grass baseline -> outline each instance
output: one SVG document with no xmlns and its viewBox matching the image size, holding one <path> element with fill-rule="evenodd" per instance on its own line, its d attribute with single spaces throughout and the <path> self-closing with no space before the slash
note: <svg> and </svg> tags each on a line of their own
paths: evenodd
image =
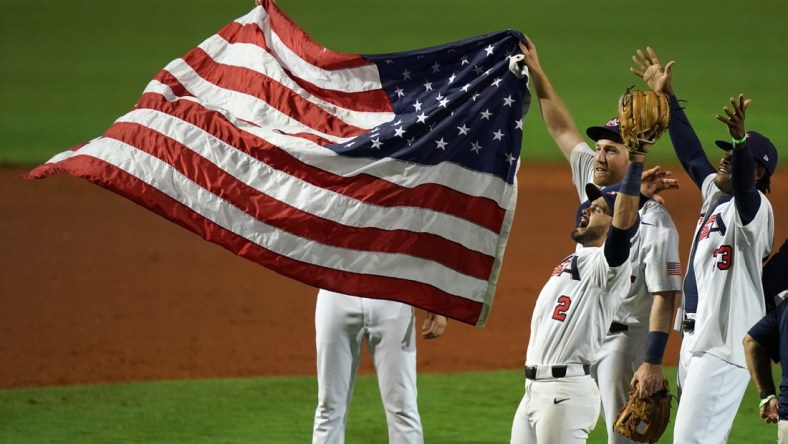
<svg viewBox="0 0 788 444">
<path fill-rule="evenodd" d="M 0 443 L 67 443 L 301 443 L 310 441 L 316 394 L 315 376 L 301 377 L 249 378 L 150 382 L 108 385 L 0 390 Z M 522 373 L 519 369 L 488 372 L 419 375 L 419 405 L 427 443 L 508 443 L 512 418 L 522 395 Z M 357 379 L 347 426 L 347 443 L 387 443 L 386 425 L 375 376 L 361 376 Z M 729 441 L 755 443 L 776 441 L 776 426 L 763 424 L 757 413 L 757 393 L 751 383 L 737 415 Z M 601 418 L 588 443 L 605 443 L 607 438 Z M 672 421 L 660 443 L 672 442 Z M 666 377 L 675 382 L 675 367 L 666 367 Z M 677 406 L 674 402 L 673 417 Z"/>
</svg>

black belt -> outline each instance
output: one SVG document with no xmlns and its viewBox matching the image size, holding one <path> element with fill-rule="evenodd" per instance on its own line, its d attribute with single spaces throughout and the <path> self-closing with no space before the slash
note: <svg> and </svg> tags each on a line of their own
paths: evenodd
<svg viewBox="0 0 788 444">
<path fill-rule="evenodd" d="M 621 332 L 629 330 L 628 329 L 628 325 L 615 322 L 612 322 L 610 326 L 609 333 L 612 334 Z"/>
<path fill-rule="evenodd" d="M 695 324 L 695 319 L 690 319 L 685 317 L 682 322 L 682 331 L 688 333 L 692 333 L 694 332 Z"/>
<path fill-rule="evenodd" d="M 567 366 L 552 366 L 551 371 L 553 378 L 562 378 L 566 376 L 567 370 Z M 536 380 L 537 376 L 537 367 L 533 367 L 525 366 L 525 375 L 526 379 Z M 585 375 L 590 375 L 590 365 L 586 364 L 582 366 Z"/>
</svg>

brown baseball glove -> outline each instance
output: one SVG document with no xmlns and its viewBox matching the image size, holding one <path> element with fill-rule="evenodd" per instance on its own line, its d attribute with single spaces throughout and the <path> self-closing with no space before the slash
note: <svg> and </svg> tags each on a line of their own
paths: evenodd
<svg viewBox="0 0 788 444">
<path fill-rule="evenodd" d="M 642 400 L 634 387 L 630 392 L 628 400 L 619 412 L 614 427 L 615 431 L 634 441 L 648 443 L 655 443 L 662 435 L 666 429 L 670 419 L 671 403 L 672 396 L 669 391 L 669 382 L 665 379 L 661 390 Z"/>
<path fill-rule="evenodd" d="M 652 91 L 628 90 L 619 98 L 618 118 L 621 129 L 621 134 L 624 144 L 630 152 L 645 154 L 666 130 L 670 119 L 670 109 L 667 94 Z"/>
</svg>

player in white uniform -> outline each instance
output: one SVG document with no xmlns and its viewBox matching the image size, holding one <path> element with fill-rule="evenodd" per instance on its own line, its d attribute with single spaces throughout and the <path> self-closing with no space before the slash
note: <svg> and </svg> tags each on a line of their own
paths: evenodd
<svg viewBox="0 0 788 444">
<path fill-rule="evenodd" d="M 679 160 L 700 189 L 703 202 L 694 235 L 684 285 L 682 308 L 683 337 L 679 365 L 680 400 L 674 430 L 674 442 L 713 444 L 726 442 L 749 380 L 742 340 L 750 327 L 765 315 L 765 306 L 761 279 L 762 261 L 770 254 L 774 229 L 773 209 L 765 195 L 770 186 L 770 178 L 777 166 L 777 150 L 767 138 L 753 131 L 745 132 L 744 119 L 749 100 L 731 98 L 731 108 L 725 107 L 725 116 L 717 116 L 727 127 L 733 142 L 717 141 L 717 145 L 727 151 L 717 169 L 709 162 L 697 137 L 673 92 L 671 82 L 671 62 L 663 68 L 655 53 L 649 47 L 648 54 L 641 51 L 633 59 L 638 67 L 632 71 L 643 78 L 651 88 L 669 94 L 671 106 L 670 136 Z"/>
<path fill-rule="evenodd" d="M 318 403 L 315 414 L 313 433 L 313 443 L 325 443 L 338 444 L 344 442 L 347 414 L 361 354 L 362 341 L 366 341 L 375 366 L 381 397 L 386 415 L 390 443 L 419 444 L 424 442 L 422 427 L 417 405 L 416 342 L 415 316 L 413 307 L 399 302 L 346 295 L 320 289 L 317 298 L 315 317 L 317 359 Z M 428 313 L 422 328 L 422 336 L 426 339 L 438 338 L 444 331 L 447 323 L 446 317 Z"/>
<path fill-rule="evenodd" d="M 637 385 L 642 394 L 648 395 L 662 388 L 663 375 L 661 363 L 670 329 L 676 295 L 681 289 L 681 271 L 678 246 L 678 232 L 667 210 L 655 200 L 644 200 L 639 212 L 642 223 L 631 245 L 632 285 L 612 320 L 610 328 L 591 372 L 600 389 L 609 443 L 630 443 L 634 442 L 613 431 L 617 414 L 626 401 L 631 386 Z M 620 128 L 616 119 L 609 121 L 604 127 L 589 127 L 586 134 L 596 142 L 596 152 L 583 140 L 569 112 L 555 91 L 540 65 L 535 47 L 530 43 L 525 57 L 546 125 L 557 144 L 571 165 L 573 178 L 581 204 L 588 205 L 584 185 L 590 183 L 615 189 L 623 177 L 628 164 L 627 153 L 620 136 Z M 677 187 L 676 182 L 657 169 L 651 173 L 668 188 Z"/>
<path fill-rule="evenodd" d="M 587 192 L 594 201 L 584 210 L 578 226 L 571 237 L 582 246 L 557 266 L 540 293 L 532 316 L 530 337 L 526 355 L 526 374 L 525 393 L 514 417 L 511 438 L 511 443 L 584 443 L 597 422 L 601 401 L 598 387 L 590 375 L 590 366 L 595 361 L 614 314 L 630 285 L 629 241 L 637 227 L 640 182 L 643 155 L 630 154 L 631 161 L 619 193 L 603 193 L 592 184 L 588 184 Z"/>
</svg>

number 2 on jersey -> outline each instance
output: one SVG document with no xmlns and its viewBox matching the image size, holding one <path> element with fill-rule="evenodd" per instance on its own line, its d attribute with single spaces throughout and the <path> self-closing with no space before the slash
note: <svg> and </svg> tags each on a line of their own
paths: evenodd
<svg viewBox="0 0 788 444">
<path fill-rule="evenodd" d="M 571 299 L 567 296 L 563 295 L 558 298 L 557 305 L 554 310 L 552 318 L 559 321 L 563 322 L 566 318 L 566 314 L 569 309 L 571 304 Z"/>
</svg>

